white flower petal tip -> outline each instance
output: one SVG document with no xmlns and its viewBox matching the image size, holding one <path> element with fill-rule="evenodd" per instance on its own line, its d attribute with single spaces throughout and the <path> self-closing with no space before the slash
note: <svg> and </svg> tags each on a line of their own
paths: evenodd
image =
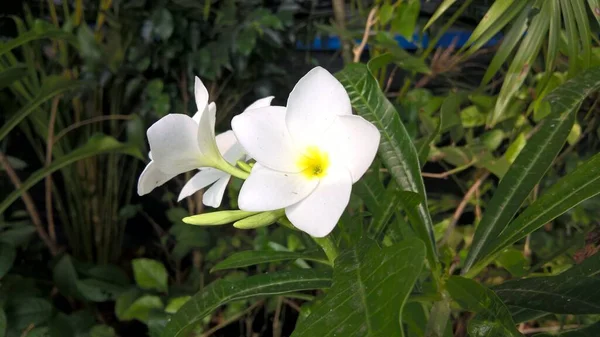
<svg viewBox="0 0 600 337">
<path fill-rule="evenodd" d="M 229 181 L 231 176 L 227 175 L 218 180 L 204 193 L 203 198 L 203 204 L 210 207 L 216 208 L 220 207 L 221 203 Z"/>
<path fill-rule="evenodd" d="M 142 196 L 147 194 L 157 187 L 162 185 L 166 182 L 174 177 L 176 175 L 161 172 L 153 161 L 150 161 L 143 171 L 140 175 L 138 180 L 137 191 L 138 195 Z"/>
<path fill-rule="evenodd" d="M 196 76 L 195 79 L 194 93 L 197 109 L 199 112 L 203 112 L 208 104 L 209 96 L 208 92 L 205 86 L 201 80 Z"/>
<path fill-rule="evenodd" d="M 268 96 L 261 99 L 257 100 L 247 107 L 244 111 L 245 112 L 255 109 L 260 108 L 266 107 L 271 105 L 271 103 L 274 98 L 274 96 Z"/>
</svg>

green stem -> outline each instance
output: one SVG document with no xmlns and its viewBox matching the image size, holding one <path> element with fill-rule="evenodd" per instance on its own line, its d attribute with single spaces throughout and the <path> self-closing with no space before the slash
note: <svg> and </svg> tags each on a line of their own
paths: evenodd
<svg viewBox="0 0 600 337">
<path fill-rule="evenodd" d="M 215 168 L 230 174 L 233 176 L 241 179 L 244 180 L 248 178 L 250 174 L 247 172 L 237 167 L 230 164 L 224 160 L 222 160 L 222 162 L 216 165 L 215 164 Z"/>
<path fill-rule="evenodd" d="M 334 241 L 332 240 L 331 236 L 326 236 L 321 238 L 313 237 L 312 237 L 315 242 L 320 246 L 321 246 L 328 258 L 332 266 L 333 266 L 335 260 L 339 254 L 338 248 Z"/>
</svg>

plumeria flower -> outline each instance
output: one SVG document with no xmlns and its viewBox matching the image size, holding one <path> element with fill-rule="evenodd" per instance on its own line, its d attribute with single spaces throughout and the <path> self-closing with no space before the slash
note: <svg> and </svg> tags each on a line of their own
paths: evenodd
<svg viewBox="0 0 600 337">
<path fill-rule="evenodd" d="M 361 117 L 353 115 L 348 95 L 342 85 L 325 69 L 316 66 L 298 82 L 288 98 L 287 107 L 273 106 L 256 109 L 237 116 L 232 121 L 232 128 L 237 138 L 248 154 L 256 160 L 250 175 L 244 183 L 240 192 L 238 203 L 241 210 L 250 211 L 268 211 L 284 208 L 287 216 L 294 226 L 315 237 L 324 237 L 333 230 L 349 201 L 352 184 L 359 180 L 371 164 L 377 152 L 380 136 L 376 127 Z"/>
<path fill-rule="evenodd" d="M 179 194 L 178 201 L 183 199 L 212 184 L 212 186 L 203 194 L 203 204 L 217 209 L 220 205 L 228 183 L 232 175 L 226 172 L 213 168 L 203 168 L 188 181 Z M 249 158 L 242 147 L 237 140 L 233 131 L 230 130 L 216 136 L 216 140 L 217 146 L 224 159 L 234 167 L 239 160 L 248 160 Z M 258 108 L 269 106 L 274 96 L 269 96 L 256 101 L 246 108 L 243 113 Z"/>
<path fill-rule="evenodd" d="M 214 102 L 208 104 L 209 97 L 207 89 L 197 76 L 195 82 L 195 99 L 198 111 L 193 117 L 182 114 L 170 114 L 162 118 L 151 126 L 147 131 L 147 135 L 151 150 L 149 155 L 151 160 L 140 176 L 138 182 L 138 194 L 143 195 L 149 193 L 155 188 L 163 184 L 177 175 L 194 169 L 203 168 L 217 172 L 222 173 L 214 168 L 222 168 L 234 159 L 239 160 L 235 153 L 239 152 L 240 147 L 232 132 L 215 137 L 215 126 L 216 106 Z M 267 106 L 271 103 L 272 97 L 266 97 L 252 104 L 246 109 Z M 220 185 L 205 199 L 212 205 L 217 205 L 216 199 L 221 185 L 226 185 L 226 181 Z M 204 187 L 222 178 L 220 177 L 203 186 Z M 199 178 L 196 178 L 193 186 L 197 186 Z M 196 191 L 188 187 L 190 194 Z"/>
</svg>

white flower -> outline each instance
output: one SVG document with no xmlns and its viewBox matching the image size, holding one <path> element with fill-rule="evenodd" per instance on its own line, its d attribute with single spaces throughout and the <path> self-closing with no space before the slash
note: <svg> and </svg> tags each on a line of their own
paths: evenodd
<svg viewBox="0 0 600 337">
<path fill-rule="evenodd" d="M 366 171 L 375 157 L 380 137 L 378 129 L 361 117 L 352 115 L 350 100 L 344 88 L 331 74 L 321 67 L 316 67 L 300 79 L 288 98 L 287 107 L 274 106 L 256 109 L 234 117 L 232 127 L 237 138 L 248 154 L 257 161 L 241 189 L 238 202 L 240 209 L 248 211 L 265 211 L 285 208 L 285 213 L 294 226 L 315 237 L 324 237 L 332 231 L 349 201 L 352 184 L 359 180 Z"/>
<path fill-rule="evenodd" d="M 215 103 L 208 103 L 209 97 L 207 89 L 198 77 L 195 77 L 195 99 L 198 110 L 196 114 L 192 117 L 182 114 L 170 114 L 162 118 L 151 126 L 147 131 L 147 135 L 151 150 L 149 154 L 151 160 L 140 176 L 138 182 L 138 195 L 144 195 L 181 173 L 200 168 L 226 174 L 212 168 L 221 166 L 224 160 L 230 162 L 229 158 L 233 158 L 237 142 L 232 134 L 215 137 L 215 123 L 216 107 Z M 253 103 L 246 110 L 258 107 L 268 106 L 273 97 L 267 97 Z M 219 187 L 205 199 L 211 204 L 217 204 L 215 200 L 218 194 Z M 203 186 L 204 187 L 220 179 L 218 178 Z"/>
<path fill-rule="evenodd" d="M 203 195 L 203 204 L 217 209 L 220 205 L 227 185 L 231 177 L 230 174 L 214 168 L 203 168 L 188 181 L 179 194 L 178 202 L 207 186 L 213 184 Z M 219 150 L 225 160 L 235 167 L 237 161 L 246 159 L 246 154 L 243 148 L 239 143 L 233 132 L 230 130 L 216 136 L 216 142 Z M 269 96 L 256 101 L 246 108 L 243 113 L 258 108 L 269 106 L 274 96 Z"/>
</svg>

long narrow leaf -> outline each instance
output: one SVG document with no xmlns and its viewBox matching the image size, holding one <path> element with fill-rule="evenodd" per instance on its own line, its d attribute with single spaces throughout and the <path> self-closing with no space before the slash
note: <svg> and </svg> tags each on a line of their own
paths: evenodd
<svg viewBox="0 0 600 337">
<path fill-rule="evenodd" d="M 426 30 L 453 5 L 456 1 L 457 0 L 444 0 L 439 6 L 426 24 L 422 30 Z"/>
<path fill-rule="evenodd" d="M 72 163 L 85 158 L 105 153 L 122 153 L 142 158 L 141 154 L 136 146 L 121 143 L 109 136 L 100 135 L 90 139 L 86 144 L 52 162 L 49 166 L 40 169 L 33 173 L 27 180 L 22 183 L 21 187 L 10 194 L 5 199 L 0 205 L 0 215 L 16 200 L 20 197 L 23 192 L 27 190 L 50 174 Z"/>
<path fill-rule="evenodd" d="M 214 282 L 195 295 L 173 315 L 162 334 L 163 337 L 180 337 L 189 336 L 190 330 L 204 319 L 203 318 L 215 310 L 220 306 L 233 301 L 262 296 L 269 296 L 305 290 L 328 288 L 331 283 L 331 274 L 325 271 L 303 270 L 293 270 L 259 275 L 236 281 L 220 280 Z"/>
<path fill-rule="evenodd" d="M 586 69 L 590 67 L 592 52 L 592 48 L 591 44 L 592 38 L 586 9 L 582 1 L 569 1 L 573 9 L 574 18 L 576 23 L 579 34 L 579 40 L 581 43 L 582 50 L 581 51 L 581 56 L 583 59 L 583 68 Z"/>
<path fill-rule="evenodd" d="M 600 154 L 597 154 L 581 165 L 574 171 L 561 179 L 557 182 L 513 221 L 509 225 L 506 229 L 485 248 L 484 254 L 493 255 L 516 242 L 577 205 L 582 202 L 590 198 L 600 194 Z"/>
<path fill-rule="evenodd" d="M 538 54 L 547 34 L 548 29 L 551 16 L 549 12 L 550 8 L 550 2 L 544 2 L 540 12 L 535 15 L 527 32 L 510 66 L 503 84 L 495 107 L 489 117 L 487 122 L 488 126 L 494 126 L 506 111 L 510 102 L 521 87 L 530 71 L 533 62 Z"/>
<path fill-rule="evenodd" d="M 471 248 L 462 273 L 466 273 L 474 263 L 483 258 L 482 254 L 490 244 L 503 230 L 519 209 L 523 202 L 545 173 L 564 144 L 574 122 L 576 109 L 583 99 L 600 87 L 600 68 L 594 68 L 567 82 L 553 91 L 546 99 L 550 105 L 551 113 L 544 121 L 538 132 L 534 134 L 501 181 L 485 212 L 484 216 L 476 231 Z"/>
<path fill-rule="evenodd" d="M 25 65 L 21 64 L 17 64 L 5 69 L 0 72 L 0 90 L 4 89 L 10 85 L 15 81 L 21 78 L 26 75 L 27 69 Z"/>
<path fill-rule="evenodd" d="M 600 24 L 600 0 L 588 0 L 588 3 L 593 14 L 598 22 L 599 26 Z"/>
<path fill-rule="evenodd" d="M 427 207 L 426 196 L 423 180 L 420 173 L 420 167 L 417 152 L 412 141 L 400 119 L 397 111 L 381 90 L 376 80 L 365 64 L 350 64 L 336 75 L 348 92 L 353 106 L 360 115 L 375 125 L 381 133 L 381 139 L 379 153 L 384 163 L 392 176 L 396 181 L 401 189 L 419 194 L 423 197 L 423 201 L 416 207 L 404 207 L 411 222 L 419 236 L 425 243 L 427 247 L 427 256 L 432 267 L 437 269 L 437 254 L 433 232 L 433 224 Z"/>
<path fill-rule="evenodd" d="M 527 5 L 527 1 L 522 1 L 509 0 L 505 1 L 497 1 L 492 4 L 482 19 L 474 30 L 463 48 L 469 47 L 468 55 L 472 54 L 478 50 L 483 46 L 521 12 L 523 8 Z"/>
<path fill-rule="evenodd" d="M 45 86 L 40 91 L 38 95 L 26 105 L 17 112 L 8 120 L 5 123 L 0 129 L 0 141 L 15 127 L 23 120 L 38 108 L 42 104 L 55 96 L 70 90 L 82 87 L 87 82 L 78 81 L 61 77 L 59 78 L 55 78 L 47 82 Z"/>
</svg>

